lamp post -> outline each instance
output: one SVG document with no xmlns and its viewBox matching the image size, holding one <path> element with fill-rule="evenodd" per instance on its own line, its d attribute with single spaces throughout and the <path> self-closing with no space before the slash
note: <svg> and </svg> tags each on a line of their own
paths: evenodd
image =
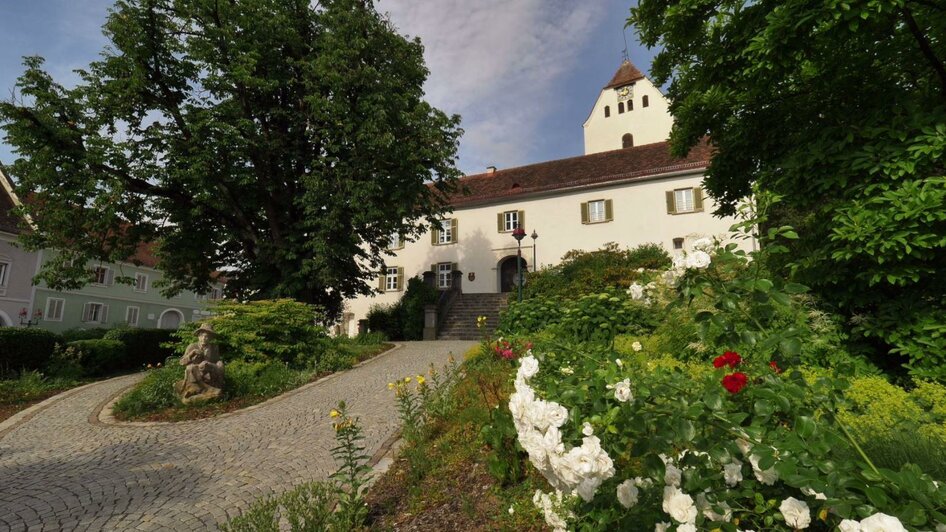
<svg viewBox="0 0 946 532">
<path fill-rule="evenodd" d="M 536 241 L 539 236 L 536 230 L 533 230 L 531 237 L 533 240 L 533 272 L 535 272 L 537 267 L 536 252 Z"/>
<path fill-rule="evenodd" d="M 42 318 L 42 310 L 37 309 L 31 318 L 29 317 L 29 313 L 26 308 L 22 308 L 19 314 L 19 321 L 20 325 L 24 325 L 28 328 L 34 325 L 37 325 Z"/>
<path fill-rule="evenodd" d="M 521 248 L 521 241 L 526 235 L 525 230 L 517 224 L 517 226 L 512 235 L 517 241 L 518 246 L 517 259 L 518 290 L 518 301 L 522 302 L 522 280 L 521 263 L 522 259 Z"/>
</svg>

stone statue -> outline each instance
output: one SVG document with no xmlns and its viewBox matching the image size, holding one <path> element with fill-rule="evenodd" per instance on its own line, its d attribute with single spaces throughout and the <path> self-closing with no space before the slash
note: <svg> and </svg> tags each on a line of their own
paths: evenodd
<svg viewBox="0 0 946 532">
<path fill-rule="evenodd" d="M 209 323 L 204 323 L 196 330 L 197 342 L 189 345 L 180 361 L 181 365 L 185 366 L 184 380 L 177 382 L 176 389 L 185 404 L 193 402 L 214 399 L 221 395 L 224 379 L 224 365 L 219 356 L 219 348 L 214 342 L 216 334 L 212 327 Z"/>
</svg>

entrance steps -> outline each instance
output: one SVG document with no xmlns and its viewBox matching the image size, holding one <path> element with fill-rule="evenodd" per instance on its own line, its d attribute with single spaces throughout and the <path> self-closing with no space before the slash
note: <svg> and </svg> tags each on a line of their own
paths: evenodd
<svg viewBox="0 0 946 532">
<path fill-rule="evenodd" d="M 439 340 L 478 340 L 487 334 L 491 334 L 498 328 L 500 312 L 505 309 L 508 304 L 509 293 L 493 293 L 471 294 L 466 293 L 459 295 L 446 318 L 438 336 Z M 486 323 L 483 329 L 477 329 L 477 320 L 478 316 L 486 316 Z"/>
</svg>

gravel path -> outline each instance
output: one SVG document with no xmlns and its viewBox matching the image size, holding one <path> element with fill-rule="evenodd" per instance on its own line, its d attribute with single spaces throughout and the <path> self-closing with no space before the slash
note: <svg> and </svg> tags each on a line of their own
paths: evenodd
<svg viewBox="0 0 946 532">
<path fill-rule="evenodd" d="M 255 408 L 220 418 L 170 424 L 130 425 L 100 423 L 97 416 L 102 406 L 112 397 L 141 378 L 141 374 L 115 378 L 56 396 L 24 416 L 16 416 L 0 425 L 0 530 L 206 530 L 237 515 L 255 500 L 311 480 L 325 478 L 336 469 L 329 452 L 335 440 L 328 413 L 339 399 L 348 402 L 351 413 L 361 418 L 370 454 L 375 452 L 397 430 L 398 422 L 393 395 L 385 385 L 396 378 L 424 372 L 431 363 L 441 367 L 452 353 L 459 359 L 473 343 L 465 341 L 410 342 L 365 364 Z"/>
</svg>

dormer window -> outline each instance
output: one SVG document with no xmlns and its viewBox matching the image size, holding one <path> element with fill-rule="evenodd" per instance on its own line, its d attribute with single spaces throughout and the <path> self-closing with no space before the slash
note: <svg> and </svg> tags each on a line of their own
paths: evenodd
<svg viewBox="0 0 946 532">
<path fill-rule="evenodd" d="M 627 133 L 622 136 L 622 148 L 629 148 L 633 147 L 633 138 L 631 134 Z"/>
<path fill-rule="evenodd" d="M 643 95 L 645 96 L 642 96 L 642 107 L 646 108 L 647 107 L 649 106 L 649 99 L 647 95 Z"/>
<path fill-rule="evenodd" d="M 609 106 L 605 106 L 604 109 L 604 116 L 605 118 L 610 117 L 610 108 Z"/>
<path fill-rule="evenodd" d="M 619 102 L 618 105 L 618 112 L 619 114 L 623 114 L 625 112 L 624 103 L 625 102 Z"/>
</svg>

